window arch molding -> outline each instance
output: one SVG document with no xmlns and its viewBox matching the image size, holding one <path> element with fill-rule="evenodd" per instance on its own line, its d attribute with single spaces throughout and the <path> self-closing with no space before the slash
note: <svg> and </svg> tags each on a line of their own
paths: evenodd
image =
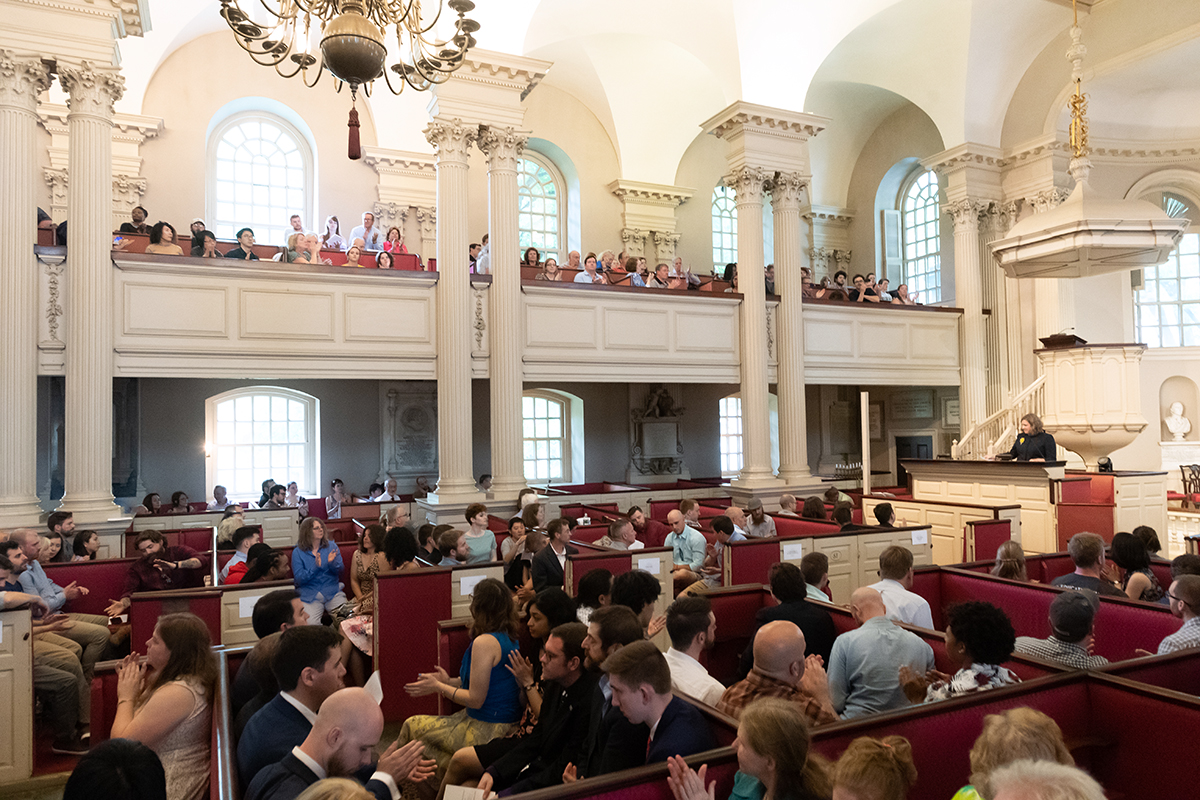
<svg viewBox="0 0 1200 800">
<path fill-rule="evenodd" d="M 205 220 L 219 238 L 230 238 L 242 227 L 254 227 L 258 242 L 285 244 L 290 214 L 300 214 L 308 230 L 317 230 L 317 149 L 310 128 L 293 110 L 275 100 L 254 97 L 233 101 L 214 114 L 207 130 L 205 172 Z M 229 153 L 222 145 L 241 149 L 241 175 L 236 169 L 231 198 L 226 164 Z M 253 139 L 244 132 L 257 124 L 264 135 L 256 145 L 243 146 L 239 138 Z M 247 159 L 254 159 L 255 165 L 266 173 L 264 177 L 245 173 Z M 270 164 L 273 153 L 282 153 L 284 164 Z M 289 174 L 288 169 L 302 171 L 300 176 Z M 287 155 L 294 152 L 298 158 L 289 159 Z"/>
<path fill-rule="evenodd" d="M 280 483 L 297 481 L 301 495 L 315 497 L 320 495 L 320 400 L 304 392 L 277 386 L 248 386 L 210 396 L 205 402 L 206 487 L 220 484 L 226 486 L 229 498 L 241 501 L 259 499 L 262 481 L 270 477 Z"/>
<path fill-rule="evenodd" d="M 569 232 L 570 196 L 568 180 L 553 159 L 531 147 L 526 147 L 519 160 L 543 169 L 554 187 L 555 200 L 554 209 L 555 228 L 554 232 L 555 246 L 540 246 L 535 238 L 531 238 L 535 232 L 543 230 L 544 226 L 522 224 L 526 214 L 538 215 L 532 209 L 526 210 L 526 202 L 536 200 L 540 195 L 528 191 L 524 182 L 528 174 L 521 163 L 518 167 L 519 221 L 518 229 L 522 260 L 526 248 L 532 246 L 538 249 L 543 261 L 549 253 L 561 264 L 566 262 L 566 253 L 571 249 Z"/>
<path fill-rule="evenodd" d="M 924 304 L 939 303 L 943 298 L 941 215 L 942 202 L 940 181 L 934 171 L 918 167 L 901 185 L 896 206 L 900 213 L 901 252 L 902 260 L 901 281 L 908 284 L 910 295 L 918 295 Z"/>
<path fill-rule="evenodd" d="M 571 393 L 556 389 L 534 388 L 523 391 L 522 418 L 524 473 L 529 484 L 570 483 L 580 483 L 585 481 L 585 456 L 584 405 L 583 399 Z M 546 428 L 550 428 L 549 417 L 538 415 L 538 399 L 548 406 L 555 406 L 561 409 L 561 428 L 556 436 L 552 436 L 553 431 L 539 429 L 538 422 L 539 417 L 547 420 Z M 531 472 L 531 462 L 554 459 L 550 452 L 550 440 L 558 440 L 562 467 L 558 474 L 546 473 L 539 474 L 535 467 Z M 541 440 L 547 442 L 544 456 L 539 454 L 538 444 Z"/>
</svg>

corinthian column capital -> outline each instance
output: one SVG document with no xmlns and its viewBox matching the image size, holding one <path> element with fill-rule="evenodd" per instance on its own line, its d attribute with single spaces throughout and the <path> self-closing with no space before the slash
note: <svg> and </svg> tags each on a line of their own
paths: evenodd
<svg viewBox="0 0 1200 800">
<path fill-rule="evenodd" d="M 20 54 L 7 50 L 0 50 L 0 106 L 15 107 L 32 113 L 36 111 L 38 95 L 50 87 L 51 80 L 50 74 L 46 65 L 39 57 Z"/>
<path fill-rule="evenodd" d="M 739 204 L 746 202 L 761 203 L 765 186 L 768 176 L 765 170 L 759 167 L 743 166 L 737 168 L 723 179 L 724 185 L 735 190 L 736 200 Z"/>
<path fill-rule="evenodd" d="M 478 136 L 478 127 L 464 124 L 461 119 L 456 118 L 451 120 L 438 120 L 431 122 L 424 132 L 427 140 L 436 149 L 439 161 L 453 161 L 467 163 L 470 148 Z"/>
<path fill-rule="evenodd" d="M 951 203 L 943 207 L 944 212 L 952 218 L 956 232 L 967 230 L 978 230 L 980 215 L 987 211 L 988 203 L 970 198 L 965 198 Z"/>
<path fill-rule="evenodd" d="M 802 195 L 808 190 L 810 178 L 802 174 L 794 173 L 778 173 L 772 182 L 770 187 L 773 208 L 777 210 L 782 209 L 799 209 Z"/>
<path fill-rule="evenodd" d="M 125 81 L 118 68 L 100 65 L 94 65 L 87 61 L 83 61 L 77 66 L 58 65 L 59 79 L 68 94 L 68 107 L 72 115 L 84 114 L 111 120 L 114 103 L 123 96 Z"/>
<path fill-rule="evenodd" d="M 528 141 L 528 135 L 511 127 L 498 128 L 485 125 L 480 125 L 478 133 L 477 145 L 488 157 L 489 170 L 501 170 L 516 171 L 518 161 Z"/>
</svg>

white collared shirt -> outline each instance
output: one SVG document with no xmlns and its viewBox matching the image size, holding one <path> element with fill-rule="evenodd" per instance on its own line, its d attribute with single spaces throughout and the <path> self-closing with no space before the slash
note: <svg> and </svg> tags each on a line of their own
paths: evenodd
<svg viewBox="0 0 1200 800">
<path fill-rule="evenodd" d="M 665 656 L 671 671 L 673 689 L 695 698 L 708 705 L 716 707 L 726 688 L 708 673 L 706 669 L 695 659 L 683 652 L 671 647 Z"/>
<path fill-rule="evenodd" d="M 292 754 L 314 773 L 320 781 L 327 778 L 327 771 L 298 746 L 292 748 Z M 388 788 L 393 800 L 400 800 L 401 795 L 394 779 L 389 775 L 381 771 L 376 771 L 371 775 L 370 780 L 378 780 Z"/>
<path fill-rule="evenodd" d="M 302 713 L 302 714 L 310 724 L 315 725 L 317 714 L 291 694 L 285 691 L 281 691 L 280 694 L 282 698 Z"/>
<path fill-rule="evenodd" d="M 897 581 L 890 579 L 884 579 L 870 586 L 881 594 L 885 604 L 888 618 L 932 630 L 934 629 L 929 603 L 922 597 L 906 589 Z"/>
</svg>

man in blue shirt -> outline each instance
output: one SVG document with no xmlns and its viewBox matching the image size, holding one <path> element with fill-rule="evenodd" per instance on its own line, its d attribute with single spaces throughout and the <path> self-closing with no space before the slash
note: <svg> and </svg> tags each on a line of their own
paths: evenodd
<svg viewBox="0 0 1200 800">
<path fill-rule="evenodd" d="M 834 642 L 827 672 L 831 699 L 836 711 L 844 718 L 908 707 L 909 703 L 899 682 L 899 669 L 906 665 L 915 673 L 923 675 L 934 667 L 934 655 L 930 645 L 911 632 L 903 629 L 887 618 L 887 611 L 882 596 L 874 588 L 862 587 L 851 595 L 851 610 L 860 627 L 842 634 Z"/>
<path fill-rule="evenodd" d="M 668 515 L 668 523 L 672 532 L 667 536 L 664 545 L 673 549 L 673 579 L 677 593 L 702 579 L 701 573 L 706 557 L 707 541 L 702 533 L 687 526 L 682 513 L 673 509 Z"/>
</svg>

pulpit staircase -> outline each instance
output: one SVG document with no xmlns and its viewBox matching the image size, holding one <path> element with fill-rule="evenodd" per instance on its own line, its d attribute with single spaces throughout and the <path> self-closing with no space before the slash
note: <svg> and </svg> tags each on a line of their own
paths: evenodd
<svg viewBox="0 0 1200 800">
<path fill-rule="evenodd" d="M 1045 375 L 1041 375 L 1021 392 L 1013 398 L 1009 406 L 998 411 L 970 428 L 960 439 L 953 442 L 951 448 L 951 457 L 958 460 L 970 460 L 983 459 L 1007 448 L 1018 432 L 1022 417 L 1030 413 L 1043 416 L 1045 404 Z"/>
</svg>

